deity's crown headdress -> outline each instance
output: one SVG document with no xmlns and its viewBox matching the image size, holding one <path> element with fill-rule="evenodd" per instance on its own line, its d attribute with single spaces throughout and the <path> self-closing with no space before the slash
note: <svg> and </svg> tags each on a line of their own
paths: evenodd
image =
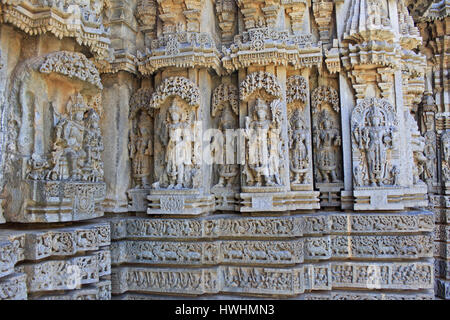
<svg viewBox="0 0 450 320">
<path fill-rule="evenodd" d="M 232 112 L 229 108 L 225 108 L 222 113 L 220 121 L 221 126 L 232 125 L 235 123 L 235 119 Z"/>
<path fill-rule="evenodd" d="M 176 99 L 175 97 L 168 109 L 168 112 L 171 113 L 176 112 L 180 114 L 181 114 L 181 110 L 180 108 L 176 103 Z"/>
<path fill-rule="evenodd" d="M 67 105 L 67 109 L 68 113 L 73 114 L 77 113 L 78 112 L 84 112 L 89 109 L 83 97 L 79 92 L 78 94 L 71 96 Z"/>
<path fill-rule="evenodd" d="M 372 106 L 369 111 L 367 115 L 372 119 L 378 119 L 382 121 L 383 119 L 383 115 L 381 111 L 376 106 Z"/>
<path fill-rule="evenodd" d="M 97 122 L 101 119 L 100 118 L 98 114 L 94 109 L 92 109 L 89 111 L 88 118 L 90 121 L 91 122 Z"/>
<path fill-rule="evenodd" d="M 257 112 L 260 110 L 268 111 L 268 106 L 264 100 L 260 98 L 259 97 L 256 101 L 254 108 L 254 111 Z"/>
</svg>

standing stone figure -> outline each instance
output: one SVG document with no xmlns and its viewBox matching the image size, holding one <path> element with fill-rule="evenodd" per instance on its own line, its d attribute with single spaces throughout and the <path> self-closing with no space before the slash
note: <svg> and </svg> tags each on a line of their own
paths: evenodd
<svg viewBox="0 0 450 320">
<path fill-rule="evenodd" d="M 431 181 L 435 180 L 436 164 L 436 139 L 435 134 L 433 131 L 429 131 L 425 133 L 425 143 L 424 154 L 426 158 L 426 161 L 424 170 L 423 174 L 425 181 Z"/>
<path fill-rule="evenodd" d="M 90 109 L 88 113 L 86 121 L 86 125 L 84 139 L 84 148 L 86 155 L 86 160 L 84 166 L 84 175 L 83 180 L 87 180 L 93 182 L 98 182 L 103 180 L 104 172 L 103 167 L 103 163 L 101 157 L 101 153 L 104 149 L 101 132 L 99 125 L 99 121 L 100 119 L 97 113 L 94 109 Z"/>
<path fill-rule="evenodd" d="M 339 147 L 341 144 L 341 138 L 337 129 L 332 127 L 331 115 L 326 111 L 324 111 L 321 116 L 322 120 L 319 124 L 319 132 L 316 136 L 315 143 L 318 151 L 317 158 L 317 166 L 321 181 L 327 183 L 331 181 L 333 183 L 338 182 L 337 173 L 337 157 L 335 147 Z"/>
<path fill-rule="evenodd" d="M 443 133 L 441 137 L 442 151 L 442 169 L 443 181 L 446 182 L 450 181 L 450 130 L 449 132 L 448 130 Z"/>
<path fill-rule="evenodd" d="M 230 150 L 226 147 L 230 147 L 225 140 L 225 145 L 223 149 L 224 150 L 223 155 L 225 162 L 219 166 L 219 180 L 216 187 L 225 187 L 223 186 L 231 187 L 238 173 L 238 165 L 234 164 L 226 164 L 227 154 L 230 152 L 235 152 L 235 150 Z M 226 131 L 231 130 L 235 128 L 235 119 L 233 114 L 230 108 L 224 108 L 221 114 L 221 118 L 219 124 L 219 130 L 221 130 L 223 135 L 226 137 Z"/>
<path fill-rule="evenodd" d="M 185 176 L 188 172 L 188 166 L 192 166 L 191 154 L 192 156 L 191 147 L 192 146 L 190 133 L 186 129 L 188 124 L 184 118 L 183 120 L 183 111 L 177 104 L 176 99 L 175 98 L 168 110 L 167 122 L 168 136 L 169 139 L 166 148 L 165 160 L 166 166 L 166 172 L 168 177 L 169 183 L 168 189 L 180 189 L 187 187 L 185 181 L 186 181 Z"/>
<path fill-rule="evenodd" d="M 247 183 L 252 184 L 258 187 L 263 185 L 268 186 L 275 186 L 274 178 L 279 182 L 279 168 L 277 168 L 277 161 L 272 157 L 279 157 L 273 153 L 273 149 L 279 150 L 278 141 L 271 141 L 278 139 L 274 139 L 272 129 L 275 133 L 279 131 L 279 120 L 275 119 L 273 123 L 268 117 L 268 105 L 263 99 L 258 98 L 254 107 L 254 118 L 246 117 L 245 121 L 245 138 L 249 141 L 247 157 L 248 157 L 248 166 L 246 171 L 247 177 Z"/>
<path fill-rule="evenodd" d="M 307 139 L 308 137 L 306 129 L 302 120 L 298 112 L 297 111 L 293 117 L 293 128 L 289 128 L 289 138 L 290 160 L 290 169 L 292 173 L 293 177 L 290 181 L 294 184 L 301 184 L 305 182 L 306 175 L 307 175 L 309 160 L 308 154 Z"/>
<path fill-rule="evenodd" d="M 144 110 L 140 115 L 137 125 L 136 132 L 130 136 L 130 151 L 132 162 L 133 177 L 134 179 L 136 188 L 145 188 L 150 187 L 149 178 L 151 171 L 149 158 L 152 154 L 152 143 L 150 129 L 151 118 Z"/>
<path fill-rule="evenodd" d="M 393 136 L 392 138 L 393 129 L 382 124 L 383 119 L 383 115 L 377 107 L 373 106 L 368 112 L 366 116 L 367 118 L 367 125 L 362 130 L 361 137 L 356 138 L 360 145 L 360 149 L 364 149 L 367 163 L 369 183 L 373 186 L 383 186 L 387 173 L 386 169 L 387 159 L 387 150 L 392 148 L 392 144 Z"/>
</svg>

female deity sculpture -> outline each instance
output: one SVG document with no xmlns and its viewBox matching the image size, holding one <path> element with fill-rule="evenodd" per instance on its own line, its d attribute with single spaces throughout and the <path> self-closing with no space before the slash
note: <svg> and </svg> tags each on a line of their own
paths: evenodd
<svg viewBox="0 0 450 320">
<path fill-rule="evenodd" d="M 299 184 L 306 183 L 305 179 L 308 171 L 309 159 L 308 154 L 309 154 L 307 146 L 307 132 L 303 122 L 298 112 L 297 111 L 293 118 L 293 128 L 289 127 L 289 138 L 290 160 L 290 169 L 293 175 L 293 179 L 290 180 L 294 184 Z"/>
<path fill-rule="evenodd" d="M 150 186 L 149 181 L 149 176 L 151 171 L 149 158 L 152 154 L 153 149 L 150 130 L 150 126 L 151 118 L 144 110 L 140 115 L 136 130 L 137 132 L 130 137 L 131 138 L 130 151 L 132 162 L 133 177 L 135 181 L 135 188 L 146 188 Z"/>
<path fill-rule="evenodd" d="M 321 120 L 319 124 L 319 131 L 315 138 L 315 144 L 318 151 L 317 156 L 317 168 L 321 181 L 327 183 L 331 181 L 333 183 L 339 182 L 337 176 L 337 159 L 335 147 L 339 147 L 341 144 L 341 138 L 337 129 L 333 128 L 330 114 L 325 110 L 321 115 Z"/>
</svg>

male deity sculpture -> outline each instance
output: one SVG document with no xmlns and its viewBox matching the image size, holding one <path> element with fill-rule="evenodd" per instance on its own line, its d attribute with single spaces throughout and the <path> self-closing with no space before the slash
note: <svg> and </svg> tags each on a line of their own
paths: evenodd
<svg viewBox="0 0 450 320">
<path fill-rule="evenodd" d="M 281 184 L 279 173 L 279 159 L 281 142 L 280 139 L 280 129 L 281 127 L 280 110 L 277 99 L 272 104 L 272 113 L 273 121 L 269 119 L 268 106 L 264 99 L 258 98 L 253 109 L 253 119 L 246 117 L 245 122 L 245 137 L 248 141 L 247 158 L 248 162 L 246 167 L 247 183 L 254 186 L 259 187 L 263 185 L 268 186 L 272 186 Z"/>
<path fill-rule="evenodd" d="M 187 128 L 189 124 L 184 118 L 182 109 L 177 103 L 175 98 L 168 110 L 166 123 L 168 132 L 168 141 L 166 147 L 165 161 L 166 165 L 165 170 L 168 177 L 169 183 L 168 189 L 179 189 L 186 188 L 187 186 L 185 175 L 189 169 L 188 167 L 192 165 L 192 141 L 191 132 L 188 132 Z"/>
<path fill-rule="evenodd" d="M 323 182 L 327 183 L 331 181 L 333 183 L 339 182 L 337 176 L 337 156 L 335 147 L 339 147 L 341 144 L 341 138 L 338 130 L 333 127 L 330 114 L 325 110 L 321 115 L 321 120 L 318 125 L 319 131 L 315 138 L 315 144 L 318 151 L 317 156 L 317 166 L 319 177 L 318 178 Z"/>
<path fill-rule="evenodd" d="M 223 151 L 223 159 L 225 160 L 224 164 L 219 165 L 219 180 L 215 187 L 231 187 L 238 173 L 238 165 L 234 163 L 235 164 L 230 164 L 226 163 L 227 154 L 231 152 L 235 153 L 235 150 L 229 150 L 232 144 L 228 144 L 225 140 Z M 226 139 L 226 131 L 234 129 L 236 121 L 232 112 L 229 107 L 225 107 L 222 112 L 219 124 L 219 128 Z"/>
<path fill-rule="evenodd" d="M 52 155 L 52 168 L 49 173 L 49 178 L 52 180 L 62 180 L 67 174 L 71 180 L 80 180 L 82 176 L 82 167 L 86 153 L 83 149 L 84 131 L 85 131 L 84 122 L 84 115 L 88 107 L 80 93 L 74 97 L 72 97 L 67 106 L 67 111 L 70 117 L 61 119 L 57 125 L 55 131 L 56 132 Z"/>
<path fill-rule="evenodd" d="M 149 178 L 151 170 L 149 158 L 153 152 L 153 147 L 151 137 L 150 126 L 151 118 L 144 110 L 140 115 L 137 125 L 136 132 L 130 136 L 130 156 L 132 160 L 132 170 L 136 188 L 146 188 L 150 186 L 149 182 Z"/>
<path fill-rule="evenodd" d="M 394 128 L 383 125 L 383 115 L 377 106 L 372 106 L 366 114 L 365 124 L 360 133 L 358 129 L 354 133 L 356 142 L 359 144 L 359 149 L 365 153 L 368 172 L 368 178 L 371 186 L 383 186 L 388 173 L 387 170 L 387 151 L 392 148 L 393 134 Z"/>
<path fill-rule="evenodd" d="M 290 125 L 289 132 L 289 139 L 290 161 L 290 169 L 292 173 L 291 183 L 295 184 L 299 184 L 306 183 L 309 162 L 307 142 L 308 135 L 304 124 L 299 113 L 296 112 L 292 120 L 293 123 Z"/>
</svg>

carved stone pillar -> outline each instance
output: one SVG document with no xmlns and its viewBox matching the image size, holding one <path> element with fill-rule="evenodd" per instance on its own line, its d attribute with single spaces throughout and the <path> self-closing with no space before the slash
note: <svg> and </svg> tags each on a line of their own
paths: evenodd
<svg viewBox="0 0 450 320">
<path fill-rule="evenodd" d="M 105 89 L 103 91 L 103 103 L 108 106 L 108 111 L 102 119 L 102 125 L 105 131 L 105 150 L 104 155 L 106 176 L 105 181 L 108 185 L 106 198 L 104 202 L 105 211 L 110 212 L 124 212 L 128 211 L 128 206 L 127 191 L 131 183 L 130 178 L 130 164 L 128 152 L 128 148 L 129 142 L 128 137 L 129 125 L 128 116 L 130 108 L 130 101 L 135 84 L 131 75 L 126 72 L 120 72 L 113 75 L 107 75 L 103 77 Z M 115 122 L 115 126 L 108 125 Z"/>
<path fill-rule="evenodd" d="M 424 89 L 423 77 L 424 73 L 423 56 L 417 54 L 412 51 L 420 42 L 417 29 L 411 24 L 411 20 L 402 1 L 398 5 L 392 1 L 383 1 L 379 3 L 368 1 L 366 6 L 362 6 L 362 0 L 354 0 L 346 4 L 348 8 L 347 23 L 341 27 L 343 45 L 341 50 L 343 66 L 351 80 L 357 100 L 357 104 L 352 113 L 352 131 L 361 125 L 366 127 L 367 135 L 372 130 L 384 131 L 379 128 L 375 130 L 373 126 L 389 128 L 400 131 L 388 140 L 393 143 L 390 147 L 386 143 L 377 153 L 377 158 L 387 162 L 390 157 L 393 163 L 399 159 L 399 154 L 408 154 L 411 160 L 399 162 L 390 166 L 370 164 L 373 151 L 369 150 L 375 138 L 368 138 L 365 143 L 353 134 L 353 145 L 352 149 L 354 186 L 355 190 L 353 194 L 355 198 L 354 209 L 359 210 L 374 210 L 389 210 L 390 204 L 397 209 L 426 204 L 426 184 L 419 178 L 424 159 L 423 152 L 424 144 L 411 113 L 412 98 L 414 94 L 421 94 Z M 394 45 L 395 38 L 401 38 L 402 47 L 401 54 L 396 53 L 398 49 Z M 373 185 L 366 193 L 358 191 L 363 186 Z M 375 125 L 367 122 L 375 114 Z M 385 185 L 397 185 L 396 190 L 391 190 Z M 401 65 L 405 72 L 401 72 L 395 65 Z M 392 146 L 393 150 L 389 156 L 386 152 Z M 392 174 L 396 176 L 398 184 L 394 182 Z M 391 110 L 383 115 L 382 109 Z M 371 204 L 366 203 L 369 195 Z M 363 121 L 359 125 L 353 121 Z M 375 200 L 377 192 L 380 199 Z M 414 60 L 414 68 L 410 66 Z M 374 111 L 366 113 L 369 109 Z M 398 21 L 393 17 L 399 17 Z M 387 117 L 393 117 L 389 121 Z M 399 197 L 404 200 L 398 201 Z M 386 115 L 390 112 L 391 116 Z"/>
</svg>

